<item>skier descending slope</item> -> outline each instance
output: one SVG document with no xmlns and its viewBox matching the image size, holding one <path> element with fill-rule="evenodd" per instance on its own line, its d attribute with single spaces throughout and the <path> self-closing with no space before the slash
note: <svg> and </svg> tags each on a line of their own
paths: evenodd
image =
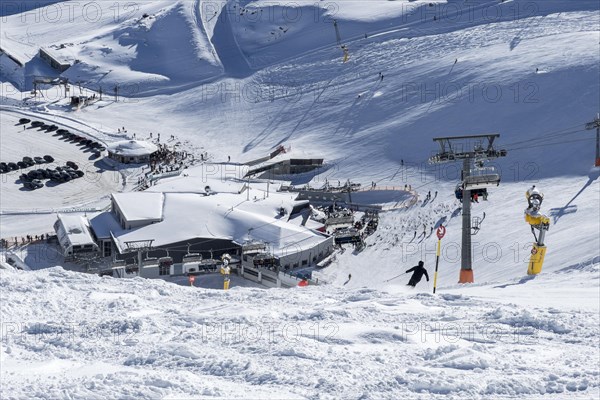
<svg viewBox="0 0 600 400">
<path fill-rule="evenodd" d="M 423 275 L 425 275 L 427 281 L 429 282 L 429 279 L 427 271 L 424 267 L 424 263 L 423 261 L 419 261 L 418 265 L 406 271 L 406 273 L 414 272 L 410 279 L 407 285 L 410 286 L 415 287 L 417 283 L 419 283 L 422 278 Z"/>
</svg>

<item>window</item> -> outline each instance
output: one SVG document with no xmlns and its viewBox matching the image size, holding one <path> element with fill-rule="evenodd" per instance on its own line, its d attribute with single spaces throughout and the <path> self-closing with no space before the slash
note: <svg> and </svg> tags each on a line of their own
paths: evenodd
<svg viewBox="0 0 600 400">
<path fill-rule="evenodd" d="M 302 266 L 306 266 L 308 263 L 308 261 L 306 260 L 302 260 Z"/>
<path fill-rule="evenodd" d="M 111 256 L 112 252 L 112 248 L 111 243 L 110 241 L 104 241 L 103 244 L 103 256 L 106 257 Z"/>
</svg>

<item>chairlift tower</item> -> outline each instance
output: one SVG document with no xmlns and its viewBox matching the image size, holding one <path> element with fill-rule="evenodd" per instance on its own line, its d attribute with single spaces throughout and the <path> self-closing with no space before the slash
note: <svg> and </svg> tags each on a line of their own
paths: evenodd
<svg viewBox="0 0 600 400">
<path fill-rule="evenodd" d="M 443 137 L 434 138 L 433 141 L 440 145 L 440 152 L 429 159 L 429 163 L 434 164 L 458 161 L 462 160 L 463 164 L 461 176 L 462 180 L 462 236 L 461 259 L 461 269 L 459 277 L 459 283 L 474 283 L 472 266 L 471 221 L 471 190 L 483 188 L 494 185 L 500 185 L 500 175 L 493 169 L 484 174 L 475 173 L 484 168 L 480 168 L 484 162 L 507 155 L 506 150 L 496 150 L 493 145 L 499 134 L 484 134 L 482 135 Z M 473 169 L 475 163 L 477 168 Z"/>
</svg>

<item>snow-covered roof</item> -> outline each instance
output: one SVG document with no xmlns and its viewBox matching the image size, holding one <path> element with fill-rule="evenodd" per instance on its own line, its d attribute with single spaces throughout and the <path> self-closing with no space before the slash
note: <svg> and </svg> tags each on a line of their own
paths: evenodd
<svg viewBox="0 0 600 400">
<path fill-rule="evenodd" d="M 111 232 L 116 235 L 123 231 L 122 227 L 120 226 L 118 222 L 110 212 L 104 211 L 90 219 L 90 225 L 94 233 L 98 239 L 109 239 L 111 236 Z"/>
<path fill-rule="evenodd" d="M 242 243 L 249 239 L 259 240 L 268 243 L 277 256 L 313 247 L 327 239 L 327 237 L 297 224 L 288 223 L 287 218 L 279 216 L 279 208 L 285 208 L 288 214 L 296 203 L 292 196 L 272 192 L 268 198 L 247 201 L 245 193 L 239 194 L 225 193 L 209 196 L 193 193 L 164 193 L 163 221 L 116 235 L 117 246 L 124 250 L 124 242 L 153 238 L 155 246 L 164 246 L 197 238 L 209 238 L 230 240 L 237 243 Z M 145 196 L 150 197 L 156 193 L 140 192 L 136 202 L 137 207 L 145 208 Z"/>
<path fill-rule="evenodd" d="M 132 157 L 149 155 L 157 151 L 158 147 L 154 144 L 149 142 L 136 140 L 126 140 L 112 143 L 107 146 L 107 150 L 111 153 L 124 156 L 130 156 Z"/>
<path fill-rule="evenodd" d="M 91 234 L 87 218 L 77 215 L 59 214 L 57 223 L 55 224 L 55 228 L 59 240 L 63 246 L 68 247 L 68 243 L 73 246 L 77 245 L 84 246 L 82 245 L 96 244 Z"/>
<path fill-rule="evenodd" d="M 158 221 L 162 219 L 163 213 L 163 193 L 137 192 L 130 192 L 128 193 L 114 193 L 112 197 L 122 216 L 128 221 Z"/>
</svg>

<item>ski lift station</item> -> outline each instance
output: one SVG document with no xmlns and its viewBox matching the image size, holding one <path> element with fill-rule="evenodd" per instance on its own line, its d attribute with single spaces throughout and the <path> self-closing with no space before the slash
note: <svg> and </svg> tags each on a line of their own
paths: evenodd
<svg viewBox="0 0 600 400">
<path fill-rule="evenodd" d="M 109 158 L 121 163 L 128 164 L 136 164 L 149 162 L 154 154 L 158 151 L 158 147 L 154 144 L 146 141 L 134 140 L 126 140 L 124 141 L 118 141 L 110 144 L 107 148 Z"/>
<path fill-rule="evenodd" d="M 248 190 L 248 181 L 232 179 L 208 179 L 198 176 L 181 176 L 170 178 L 146 191 L 111 194 L 111 208 L 89 219 L 90 234 L 99 257 L 104 258 L 109 264 L 120 263 L 137 276 L 157 278 L 163 275 L 179 275 L 190 273 L 191 264 L 196 272 L 204 264 L 216 263 L 224 254 L 231 255 L 233 264 L 241 263 L 243 246 L 249 241 L 261 242 L 269 254 L 277 260 L 277 265 L 286 270 L 315 265 L 330 254 L 334 246 L 334 238 L 319 231 L 323 226 L 305 216 L 310 210 L 309 201 L 297 199 L 298 195 L 285 192 L 275 192 L 273 182 L 252 181 Z M 142 250 L 131 243 L 147 243 Z M 156 273 L 147 272 L 152 268 Z"/>
</svg>

